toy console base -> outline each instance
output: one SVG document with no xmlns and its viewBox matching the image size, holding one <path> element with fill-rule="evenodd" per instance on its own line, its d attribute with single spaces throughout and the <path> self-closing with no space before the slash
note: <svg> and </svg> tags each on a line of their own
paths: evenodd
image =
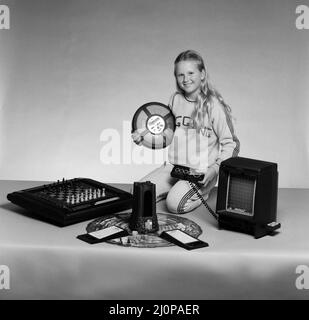
<svg viewBox="0 0 309 320">
<path fill-rule="evenodd" d="M 257 239 L 267 235 L 271 235 L 273 232 L 281 227 L 281 224 L 276 222 L 272 222 L 267 224 L 261 224 L 254 222 L 250 221 L 242 220 L 228 216 L 224 216 L 223 214 L 219 215 L 218 224 L 218 228 L 220 229 L 224 229 L 233 231 L 242 232 L 248 234 L 253 235 L 255 239 Z"/>
</svg>

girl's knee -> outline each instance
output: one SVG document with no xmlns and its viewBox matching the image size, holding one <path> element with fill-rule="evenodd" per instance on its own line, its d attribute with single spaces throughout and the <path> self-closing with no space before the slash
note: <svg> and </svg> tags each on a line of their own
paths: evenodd
<svg viewBox="0 0 309 320">
<path fill-rule="evenodd" d="M 169 212 L 177 214 L 183 214 L 193 210 L 196 206 L 193 208 L 192 203 L 193 205 L 192 197 L 194 194 L 194 192 L 186 181 L 179 181 L 172 187 L 167 196 L 166 200 L 166 204 L 169 211 Z"/>
<path fill-rule="evenodd" d="M 171 197 L 167 196 L 166 203 L 167 207 L 169 212 L 177 214 L 184 214 L 189 212 L 200 206 L 201 202 L 201 200 L 197 199 L 196 200 L 192 199 L 174 199 Z"/>
<path fill-rule="evenodd" d="M 170 197 L 168 193 L 166 200 L 166 202 L 167 208 L 169 212 L 177 214 L 181 212 L 178 212 L 178 201 L 177 201 L 171 197 Z"/>
</svg>

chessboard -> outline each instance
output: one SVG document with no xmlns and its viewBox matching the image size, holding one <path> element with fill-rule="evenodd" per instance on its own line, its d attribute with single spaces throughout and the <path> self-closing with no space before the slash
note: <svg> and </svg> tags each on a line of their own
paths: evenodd
<svg viewBox="0 0 309 320">
<path fill-rule="evenodd" d="M 32 188 L 14 192 L 7 195 L 8 200 L 15 204 L 24 208 L 32 213 L 38 218 L 59 226 L 67 226 L 79 222 L 92 219 L 103 215 L 122 211 L 132 207 L 132 195 L 129 193 L 109 185 L 91 179 L 83 178 L 76 178 L 68 180 L 63 179 L 53 183 L 47 184 Z"/>
<path fill-rule="evenodd" d="M 117 226 L 128 231 L 129 235 L 124 237 L 108 240 L 107 242 L 111 244 L 128 247 L 149 248 L 172 246 L 175 245 L 159 237 L 160 232 L 176 229 L 179 229 L 196 238 L 198 238 L 202 233 L 201 227 L 190 219 L 171 214 L 157 213 L 157 217 L 159 226 L 159 230 L 157 232 L 144 234 L 137 234 L 129 228 L 129 222 L 131 214 L 127 212 L 112 215 L 108 215 L 96 219 L 87 225 L 86 230 L 88 233 L 100 230 L 112 226 Z"/>
</svg>

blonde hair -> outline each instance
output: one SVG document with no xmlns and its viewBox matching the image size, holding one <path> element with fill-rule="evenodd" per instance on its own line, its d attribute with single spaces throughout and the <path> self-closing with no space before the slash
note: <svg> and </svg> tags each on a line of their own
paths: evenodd
<svg viewBox="0 0 309 320">
<path fill-rule="evenodd" d="M 210 106 L 213 102 L 216 97 L 220 104 L 225 108 L 229 115 L 231 115 L 231 109 L 229 105 L 225 102 L 221 95 L 212 85 L 209 80 L 209 75 L 205 67 L 204 61 L 200 54 L 195 51 L 191 50 L 186 50 L 178 55 L 174 63 L 174 74 L 176 78 L 176 66 L 179 62 L 184 61 L 192 61 L 196 62 L 198 70 L 201 72 L 204 71 L 206 76 L 202 79 L 200 89 L 195 106 L 195 112 L 194 119 L 198 133 L 203 127 L 204 125 L 204 120 L 206 115 L 209 111 Z M 180 88 L 176 79 L 176 82 L 177 91 L 184 95 L 184 91 Z"/>
</svg>

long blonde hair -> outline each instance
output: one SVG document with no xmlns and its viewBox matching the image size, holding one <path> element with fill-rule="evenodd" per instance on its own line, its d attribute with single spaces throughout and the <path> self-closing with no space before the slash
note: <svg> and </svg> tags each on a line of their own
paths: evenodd
<svg viewBox="0 0 309 320">
<path fill-rule="evenodd" d="M 200 89 L 195 106 L 195 112 L 194 119 L 198 133 L 204 126 L 204 120 L 206 115 L 209 111 L 209 108 L 213 101 L 215 97 L 231 116 L 231 109 L 229 105 L 225 102 L 221 95 L 212 85 L 209 80 L 209 76 L 208 72 L 205 67 L 204 61 L 200 54 L 195 51 L 191 50 L 186 50 L 178 55 L 174 63 L 174 74 L 176 78 L 176 66 L 179 62 L 184 61 L 192 61 L 196 62 L 198 70 L 201 72 L 203 71 L 205 72 L 205 76 L 202 80 Z M 179 86 L 176 79 L 176 82 L 177 91 L 184 95 L 183 90 Z"/>
</svg>

